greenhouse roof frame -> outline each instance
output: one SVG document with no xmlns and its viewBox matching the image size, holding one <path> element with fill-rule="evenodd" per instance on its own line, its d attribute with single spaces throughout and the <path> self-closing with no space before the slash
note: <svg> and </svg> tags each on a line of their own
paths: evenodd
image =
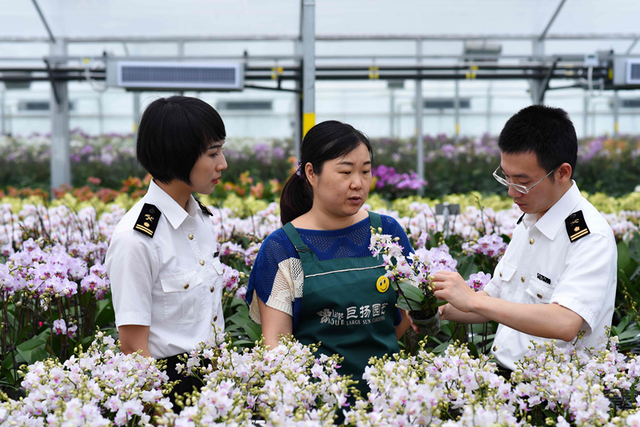
<svg viewBox="0 0 640 427">
<path fill-rule="evenodd" d="M 550 89 L 549 82 L 555 78 L 582 79 L 586 77 L 611 81 L 613 53 L 604 55 L 604 62 L 596 52 L 599 66 L 585 64 L 585 55 L 578 53 L 545 55 L 544 46 L 546 41 L 573 41 L 600 40 L 631 41 L 625 53 L 629 57 L 640 39 L 639 32 L 599 33 L 548 33 L 565 6 L 566 0 L 559 0 L 541 33 L 445 34 L 359 34 L 355 32 L 351 34 L 316 34 L 316 0 L 293 0 L 299 4 L 299 34 L 290 34 L 160 35 L 144 36 L 131 34 L 123 36 L 81 35 L 83 30 L 76 31 L 76 35 L 65 35 L 63 25 L 59 36 L 55 36 L 36 0 L 32 1 L 49 37 L 33 35 L 23 36 L 0 35 L 0 43 L 44 43 L 50 46 L 49 55 L 37 57 L 0 57 L 2 62 L 44 61 L 46 68 L 19 67 L 0 67 L 0 81 L 21 81 L 21 76 L 7 74 L 15 71 L 28 73 L 26 80 L 43 80 L 51 82 L 55 107 L 52 112 L 52 146 L 63 146 L 64 135 L 68 134 L 68 103 L 67 82 L 71 80 L 101 80 L 105 78 L 104 70 L 96 62 L 127 60 L 204 60 L 233 59 L 246 64 L 247 80 L 276 80 L 277 87 L 246 86 L 260 89 L 293 90 L 281 87 L 282 80 L 294 80 L 295 91 L 303 94 L 298 110 L 302 127 L 307 130 L 315 121 L 314 92 L 316 80 L 339 79 L 349 80 L 358 79 L 408 79 L 412 80 L 435 79 L 448 79 L 458 81 L 462 79 L 526 79 L 530 82 L 532 99 L 536 104 L 543 101 L 545 91 Z M 290 42 L 294 44 L 294 55 L 185 55 L 185 44 L 210 42 Z M 428 42 L 517 41 L 531 42 L 531 54 L 470 55 L 460 54 L 423 54 L 423 43 Z M 315 55 L 315 42 L 367 42 L 372 41 L 406 41 L 416 43 L 416 55 Z M 68 55 L 69 45 L 112 43 L 122 44 L 126 56 L 106 55 Z M 162 43 L 177 44 L 178 55 L 130 55 L 128 44 L 143 44 Z M 453 64 L 446 66 L 423 65 L 423 61 L 450 59 Z M 411 60 L 415 65 L 393 67 L 382 61 Z M 549 11 L 553 0 L 540 4 L 539 19 Z M 69 176 L 54 177 L 54 164 L 52 155 L 52 187 L 59 181 L 68 182 Z M 522 6 L 511 3 L 509 7 L 524 11 L 534 3 L 530 2 Z M 255 66 L 261 61 L 275 64 L 275 68 Z M 61 11 L 75 17 L 76 11 L 65 6 Z M 422 108 L 416 108 L 416 119 L 420 124 Z M 420 85 L 416 85 L 416 100 L 421 99 Z M 520 60 L 519 65 L 504 65 L 509 60 Z M 69 67 L 68 62 L 80 62 L 80 67 Z M 466 2 L 470 12 L 478 7 Z M 370 65 L 357 64 L 357 60 L 369 61 Z M 418 126 L 418 141 L 422 136 L 421 126 Z M 512 30 L 519 31 L 521 27 L 511 25 Z M 332 61 L 347 65 L 335 65 L 326 61 Z M 484 27 L 475 25 L 476 30 L 482 31 Z M 88 61 L 95 61 L 89 70 Z M 62 157 L 69 157 L 61 150 Z M 418 171 L 422 169 L 418 160 Z M 375 6 L 381 9 L 388 6 Z M 51 15 L 56 16 L 50 7 Z"/>
</svg>

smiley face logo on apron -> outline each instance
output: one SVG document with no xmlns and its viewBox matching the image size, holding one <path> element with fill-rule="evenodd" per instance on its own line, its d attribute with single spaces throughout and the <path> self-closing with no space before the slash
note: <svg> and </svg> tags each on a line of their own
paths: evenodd
<svg viewBox="0 0 640 427">
<path fill-rule="evenodd" d="M 381 293 L 383 293 L 387 291 L 389 287 L 389 278 L 385 276 L 381 276 L 377 279 L 376 286 L 377 290 Z"/>
</svg>

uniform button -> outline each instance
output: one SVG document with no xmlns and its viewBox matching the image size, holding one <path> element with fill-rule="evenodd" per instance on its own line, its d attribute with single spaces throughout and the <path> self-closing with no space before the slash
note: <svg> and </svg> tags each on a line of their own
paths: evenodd
<svg viewBox="0 0 640 427">
<path fill-rule="evenodd" d="M 533 238 L 532 237 L 529 241 L 529 242 L 532 246 L 535 242 L 535 239 Z"/>
<path fill-rule="evenodd" d="M 193 240 L 194 236 L 193 234 L 189 234 L 188 237 L 189 240 Z"/>
<path fill-rule="evenodd" d="M 210 292 L 213 293 L 214 292 L 214 288 L 212 285 L 210 288 Z"/>
<path fill-rule="evenodd" d="M 521 280 L 524 284 L 525 280 L 525 277 L 523 276 L 522 275 Z"/>
<path fill-rule="evenodd" d="M 205 261 L 201 259 L 199 262 L 201 266 L 204 266 L 205 265 Z"/>
<path fill-rule="evenodd" d="M 214 322 L 217 321 L 218 316 L 215 316 L 214 318 Z"/>
<path fill-rule="evenodd" d="M 541 299 L 543 298 L 543 295 L 540 293 L 538 293 L 537 296 L 540 300 Z"/>
<path fill-rule="evenodd" d="M 501 273 L 500 271 L 499 276 L 502 277 L 502 272 Z"/>
<path fill-rule="evenodd" d="M 498 347 L 496 346 L 494 346 L 493 349 L 494 352 L 498 350 Z"/>
<path fill-rule="evenodd" d="M 189 284 L 187 283 L 183 286 L 185 290 L 189 288 Z"/>
</svg>

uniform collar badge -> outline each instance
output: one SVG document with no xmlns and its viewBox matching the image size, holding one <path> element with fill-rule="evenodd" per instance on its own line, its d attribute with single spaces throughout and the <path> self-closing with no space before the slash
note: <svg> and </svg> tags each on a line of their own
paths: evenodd
<svg viewBox="0 0 640 427">
<path fill-rule="evenodd" d="M 194 197 L 194 198 L 202 211 L 205 215 L 211 216 L 213 215 L 209 209 L 203 204 L 201 203 L 199 199 Z"/>
</svg>

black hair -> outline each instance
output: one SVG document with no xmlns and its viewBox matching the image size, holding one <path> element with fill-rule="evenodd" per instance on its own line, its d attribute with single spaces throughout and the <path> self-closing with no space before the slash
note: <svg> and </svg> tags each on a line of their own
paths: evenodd
<svg viewBox="0 0 640 427">
<path fill-rule="evenodd" d="M 154 101 L 147 107 L 142 115 L 138 130 L 136 151 L 138 161 L 151 175 L 155 179 L 166 184 L 175 179 L 191 184 L 189 179 L 191 170 L 200 156 L 207 151 L 209 145 L 213 142 L 219 142 L 226 138 L 225 126 L 220 116 L 214 108 L 205 102 L 196 98 L 180 96 L 173 96 L 166 98 L 161 98 Z"/>
<path fill-rule="evenodd" d="M 509 119 L 502 130 L 498 139 L 498 144 L 501 152 L 512 154 L 532 152 L 537 156 L 538 164 L 548 173 L 564 163 L 568 163 L 572 169 L 572 177 L 575 170 L 577 161 L 577 138 L 575 129 L 566 111 L 562 109 L 541 105 L 532 105 L 521 110 Z M 549 177 L 553 181 L 553 174 Z"/>
<path fill-rule="evenodd" d="M 305 165 L 311 162 L 314 174 L 320 175 L 326 161 L 343 157 L 357 148 L 362 144 L 366 146 L 373 162 L 373 153 L 370 141 L 364 134 L 347 124 L 337 121 L 326 121 L 316 125 L 309 130 L 302 141 L 301 150 L 301 157 L 298 172 L 289 177 L 283 188 L 280 201 L 281 222 L 285 224 L 309 211 L 313 204 L 313 190 L 305 175 Z"/>
</svg>

